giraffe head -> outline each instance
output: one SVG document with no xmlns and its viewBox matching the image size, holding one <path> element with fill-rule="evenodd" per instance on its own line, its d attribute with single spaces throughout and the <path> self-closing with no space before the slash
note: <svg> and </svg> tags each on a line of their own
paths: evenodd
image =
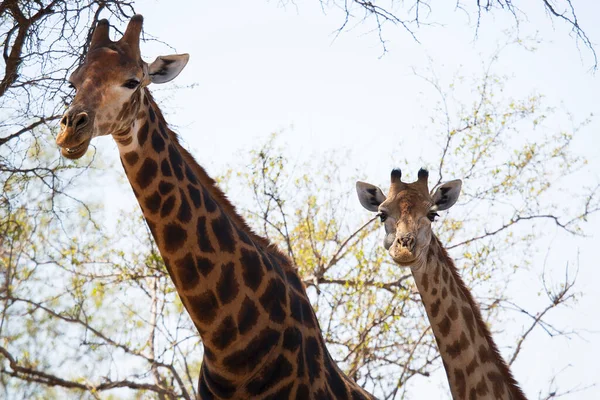
<svg viewBox="0 0 600 400">
<path fill-rule="evenodd" d="M 417 268 L 426 262 L 427 249 L 431 239 L 431 223 L 439 211 L 448 209 L 455 203 L 460 193 L 462 180 L 455 180 L 441 184 L 430 194 L 428 187 L 428 172 L 422 168 L 418 173 L 418 180 L 412 183 L 402 182 L 400 169 L 394 169 L 391 173 L 391 184 L 387 198 L 381 189 L 371 184 L 359 181 L 356 185 L 359 201 L 367 210 L 378 213 L 384 225 L 386 233 L 384 241 L 384 245 L 396 263 L 403 266 L 411 266 Z"/>
<path fill-rule="evenodd" d="M 189 54 L 161 56 L 149 65 L 141 59 L 139 44 L 143 21 L 142 15 L 135 15 L 130 21 L 122 38 L 115 42 L 109 38 L 109 24 L 107 20 L 100 20 L 94 30 L 88 52 L 82 64 L 71 75 L 68 82 L 77 90 L 73 102 L 60 121 L 60 131 L 56 139 L 57 145 L 61 147 L 62 156 L 75 160 L 85 154 L 92 138 L 109 134 L 121 133 L 131 128 L 136 118 L 140 105 L 140 98 L 143 88 L 152 83 L 165 83 L 175 78 L 187 64 Z"/>
</svg>

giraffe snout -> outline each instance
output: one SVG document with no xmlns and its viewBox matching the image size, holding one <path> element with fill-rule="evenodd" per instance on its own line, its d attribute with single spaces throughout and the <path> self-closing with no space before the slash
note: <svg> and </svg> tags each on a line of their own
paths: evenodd
<svg viewBox="0 0 600 400">
<path fill-rule="evenodd" d="M 395 238 L 393 243 L 389 249 L 391 255 L 395 262 L 402 266 L 407 266 L 411 265 L 415 262 L 416 256 L 414 252 L 416 241 L 415 235 L 411 233 L 405 233 L 403 234 L 398 232 Z"/>
<path fill-rule="evenodd" d="M 89 118 L 88 113 L 84 112 L 80 112 L 74 115 L 69 115 L 69 113 L 64 115 L 60 122 L 63 129 L 70 127 L 73 127 L 74 130 L 78 130 L 86 126 L 89 122 Z"/>
<path fill-rule="evenodd" d="M 67 111 L 60 121 L 61 130 L 56 140 L 57 144 L 62 147 L 67 146 L 73 142 L 77 142 L 77 138 L 84 128 L 86 128 L 89 124 L 90 118 L 87 112 L 81 112 L 75 113 Z"/>
<path fill-rule="evenodd" d="M 71 109 L 66 112 L 60 121 L 60 131 L 56 138 L 56 143 L 61 149 L 61 153 L 66 157 L 72 159 L 80 158 L 86 152 L 92 137 L 92 122 L 93 118 L 85 111 Z"/>
</svg>

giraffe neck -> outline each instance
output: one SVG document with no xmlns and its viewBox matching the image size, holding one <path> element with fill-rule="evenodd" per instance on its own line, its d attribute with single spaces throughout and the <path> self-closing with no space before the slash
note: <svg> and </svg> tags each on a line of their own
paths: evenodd
<svg viewBox="0 0 600 400">
<path fill-rule="evenodd" d="M 136 121 L 130 130 L 114 136 L 117 142 L 123 166 L 178 293 L 200 334 L 204 345 L 204 356 L 198 389 L 200 398 L 293 398 L 314 398 L 319 392 L 336 394 L 335 398 L 347 398 L 349 393 L 357 393 L 358 398 L 371 398 L 338 370 L 326 349 L 317 320 L 302 283 L 286 257 L 264 239 L 253 234 L 214 182 L 179 143 L 175 134 L 168 129 L 160 111 L 148 91 L 140 92 L 141 99 Z"/>
<path fill-rule="evenodd" d="M 443 362 L 450 385 L 453 399 L 526 399 L 500 354 L 482 317 L 480 311 L 471 294 L 458 274 L 453 262 L 437 238 L 433 236 L 429 247 L 426 265 L 412 271 L 419 292 L 425 307 Z"/>
</svg>

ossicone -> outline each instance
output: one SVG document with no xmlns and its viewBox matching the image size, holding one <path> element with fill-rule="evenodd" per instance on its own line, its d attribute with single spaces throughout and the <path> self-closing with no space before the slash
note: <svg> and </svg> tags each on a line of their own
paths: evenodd
<svg viewBox="0 0 600 400">
<path fill-rule="evenodd" d="M 418 182 L 423 186 L 424 186 L 427 192 L 429 192 L 428 187 L 428 179 L 429 173 L 427 169 L 421 168 L 418 172 L 418 178 L 417 182 Z"/>
<path fill-rule="evenodd" d="M 131 46 L 139 44 L 139 40 L 142 29 L 143 23 L 143 16 L 139 14 L 135 14 L 131 19 L 128 24 L 125 32 L 120 40 L 122 42 L 127 42 Z"/>
<path fill-rule="evenodd" d="M 93 32 L 90 44 L 90 48 L 102 47 L 107 45 L 111 43 L 109 36 L 109 23 L 107 19 L 101 19 L 97 24 Z"/>
<path fill-rule="evenodd" d="M 402 173 L 400 169 L 398 168 L 396 168 L 391 171 L 391 183 L 400 182 L 401 182 Z"/>
</svg>

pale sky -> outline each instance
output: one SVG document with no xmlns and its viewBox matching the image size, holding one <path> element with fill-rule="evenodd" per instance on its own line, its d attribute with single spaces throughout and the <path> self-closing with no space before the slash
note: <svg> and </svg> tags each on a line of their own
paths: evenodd
<svg viewBox="0 0 600 400">
<path fill-rule="evenodd" d="M 364 166 L 363 179 L 378 184 L 385 184 L 390 170 L 401 159 L 424 160 L 434 166 L 437 161 L 429 158 L 433 153 L 419 137 L 420 128 L 426 125 L 430 109 L 439 99 L 429 85 L 413 75 L 412 68 L 424 72 L 431 65 L 443 82 L 458 73 L 466 77 L 480 73 L 482 62 L 511 36 L 505 29 L 514 25 L 509 13 L 485 16 L 477 40 L 473 24 L 464 14 L 434 3 L 432 17 L 440 26 L 422 28 L 416 32 L 421 43 L 416 43 L 402 28 L 390 27 L 385 30 L 388 52 L 384 56 L 376 33 L 367 25 L 353 23 L 354 28 L 336 37 L 335 31 L 343 21 L 342 13 L 332 10 L 324 13 L 317 0 L 298 2 L 282 7 L 278 1 L 209 1 L 172 0 L 165 1 L 138 1 L 135 9 L 145 17 L 145 32 L 192 56 L 187 67 L 173 83 L 151 88 L 167 115 L 167 119 L 198 160 L 212 174 L 223 173 L 230 165 L 236 165 L 236 155 L 263 142 L 274 131 L 284 130 L 281 142 L 293 147 L 299 161 L 335 149 L 348 149 L 352 153 L 349 165 Z M 584 331 L 580 339 L 553 339 L 539 330 L 528 339 L 523 353 L 513 367 L 514 375 L 531 399 L 538 398 L 538 391 L 546 392 L 550 376 L 560 373 L 557 378 L 560 390 L 583 387 L 600 380 L 597 363 L 600 357 L 599 291 L 595 288 L 600 275 L 593 251 L 600 234 L 600 219 L 596 215 L 585 228 L 590 238 L 567 238 L 559 233 L 552 235 L 547 244 L 551 249 L 552 266 L 559 268 L 579 256 L 578 290 L 584 293 L 576 306 L 556 313 L 552 321 Z M 538 90 L 546 96 L 545 103 L 570 110 L 576 120 L 600 111 L 600 78 L 590 70 L 593 61 L 588 50 L 581 45 L 579 51 L 566 26 L 547 18 L 540 3 L 535 9 L 524 9 L 529 20 L 520 27 L 521 38 L 536 34 L 542 41 L 532 53 L 514 45 L 504 51 L 494 71 L 513 76 L 505 91 L 516 98 Z M 590 160 L 590 167 L 575 177 L 574 185 L 592 185 L 600 183 L 600 140 L 597 133 L 600 123 L 596 120 L 582 131 L 576 146 L 579 152 Z M 448 383 L 441 369 L 430 378 L 419 377 L 410 380 L 411 398 L 444 398 Z M 600 2 L 575 2 L 581 25 L 592 40 L 600 43 Z M 146 61 L 176 51 L 157 43 L 142 44 L 142 54 Z M 532 271 L 515 290 L 517 299 L 528 299 L 527 288 L 535 284 L 539 271 Z M 580 399 L 600 398 L 600 386 L 569 397 Z M 116 146 L 106 138 L 95 141 L 113 150 L 114 159 L 106 162 L 118 164 Z M 192 89 L 172 90 L 176 85 L 193 85 Z M 368 217 L 356 201 L 355 213 Z M 497 343 L 503 344 L 503 337 L 496 335 Z M 416 171 L 421 165 L 409 165 Z M 513 338 L 516 332 L 506 331 Z M 229 193 L 235 203 L 235 193 Z"/>
</svg>

